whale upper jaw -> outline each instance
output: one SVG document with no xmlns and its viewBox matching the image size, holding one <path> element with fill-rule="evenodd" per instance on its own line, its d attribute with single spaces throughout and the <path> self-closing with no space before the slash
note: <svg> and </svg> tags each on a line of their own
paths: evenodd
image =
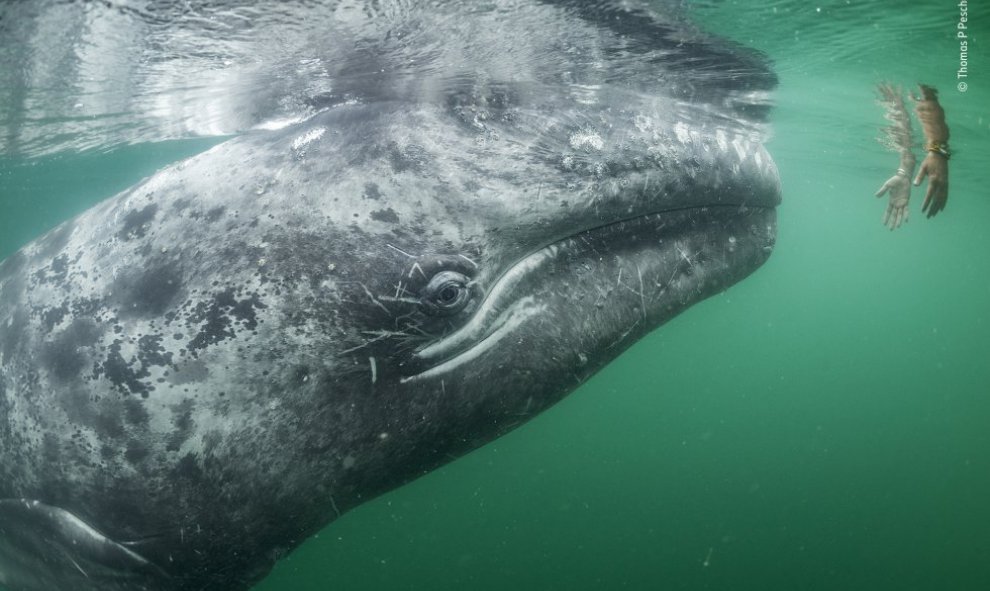
<svg viewBox="0 0 990 591">
<path fill-rule="evenodd" d="M 768 259 L 776 242 L 776 208 L 782 200 L 778 168 L 760 141 L 739 129 L 709 128 L 680 125 L 653 137 L 664 153 L 652 161 L 636 162 L 618 141 L 597 143 L 594 156 L 611 165 L 616 178 L 595 180 L 566 208 L 561 208 L 560 219 L 541 235 L 520 234 L 507 246 L 521 252 L 491 279 L 483 301 L 464 324 L 417 349 L 404 368 L 403 384 L 417 384 L 479 373 L 471 365 L 503 367 L 512 364 L 513 355 L 498 351 L 515 343 L 541 341 L 540 330 L 555 336 L 569 332 L 578 340 L 583 329 L 603 334 L 601 327 L 589 329 L 580 315 L 600 316 L 602 290 L 613 290 L 608 284 L 588 285 L 588 273 L 572 261 L 583 260 L 583 266 L 614 277 L 615 287 L 640 296 L 621 305 L 639 310 L 625 319 L 610 318 L 616 338 L 628 344 L 696 302 L 725 289 L 754 271 Z M 590 296 L 558 299 L 554 292 L 585 290 Z M 607 344 L 601 365 L 614 356 L 613 345 Z M 559 326 L 547 332 L 546 318 L 556 318 Z M 596 357 L 586 346 L 579 357 Z M 529 239 L 528 250 L 518 247 Z M 571 332 L 559 327 L 573 325 Z"/>
</svg>

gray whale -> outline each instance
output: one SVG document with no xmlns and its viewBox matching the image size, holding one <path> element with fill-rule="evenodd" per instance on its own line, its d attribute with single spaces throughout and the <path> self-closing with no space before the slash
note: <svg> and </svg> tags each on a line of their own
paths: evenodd
<svg viewBox="0 0 990 591">
<path fill-rule="evenodd" d="M 348 510 L 492 440 L 552 405 L 643 336 L 688 307 L 746 277 L 772 253 L 780 188 L 777 170 L 761 142 L 774 75 L 760 56 L 697 32 L 680 17 L 621 4 L 502 1 L 483 9 L 470 2 L 438 2 L 428 12 L 400 2 L 368 4 L 365 11 L 331 16 L 325 50 L 333 88 L 311 92 L 299 122 L 256 128 L 162 171 L 52 230 L 0 263 L 0 583 L 11 590 L 244 590 L 265 576 L 277 559 Z"/>
</svg>

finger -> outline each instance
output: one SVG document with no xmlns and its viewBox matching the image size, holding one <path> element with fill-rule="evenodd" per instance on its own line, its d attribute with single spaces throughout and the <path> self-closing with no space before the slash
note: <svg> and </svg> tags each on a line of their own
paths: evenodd
<svg viewBox="0 0 990 591">
<path fill-rule="evenodd" d="M 899 209 L 896 213 L 894 222 L 893 229 L 899 228 L 902 222 L 903 216 L 903 209 Z"/>
<path fill-rule="evenodd" d="M 902 223 L 907 223 L 907 222 L 909 218 L 910 210 L 906 205 L 903 209 L 903 219 Z"/>
<path fill-rule="evenodd" d="M 925 196 L 922 208 L 923 213 L 926 213 L 928 218 L 934 215 L 934 207 L 937 188 L 937 183 L 934 183 L 930 180 Z M 933 210 L 933 211 L 929 211 L 930 206 Z"/>
<path fill-rule="evenodd" d="M 917 186 L 921 185 L 922 180 L 927 174 L 927 166 L 923 164 L 920 168 L 917 175 L 914 180 L 914 185 Z"/>
<path fill-rule="evenodd" d="M 884 195 L 890 188 L 891 180 L 885 182 L 875 194 L 876 197 L 880 197 Z"/>
<path fill-rule="evenodd" d="M 888 206 L 886 211 L 883 212 L 883 224 L 892 230 L 894 229 L 894 208 Z"/>
<path fill-rule="evenodd" d="M 945 187 L 940 187 L 937 191 L 935 196 L 933 205 L 928 217 L 932 217 L 944 209 L 947 201 L 947 191 Z"/>
</svg>

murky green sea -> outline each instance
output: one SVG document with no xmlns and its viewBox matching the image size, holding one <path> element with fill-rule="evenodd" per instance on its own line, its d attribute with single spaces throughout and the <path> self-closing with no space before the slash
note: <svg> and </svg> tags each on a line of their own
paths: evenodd
<svg viewBox="0 0 990 591">
<path fill-rule="evenodd" d="M 705 26 L 772 55 L 780 78 L 770 150 L 779 164 L 784 188 L 777 248 L 769 262 L 752 277 L 693 308 L 639 343 L 559 405 L 501 440 L 348 514 L 282 561 L 258 590 L 586 590 L 609 589 L 804 590 L 990 590 L 990 189 L 990 4 L 970 1 L 967 91 L 959 91 L 958 0 L 912 3 L 839 0 L 812 1 L 697 3 L 692 11 Z M 27 161 L 0 155 L 0 259 L 52 226 L 171 162 L 215 144 L 215 140 L 131 146 L 111 153 L 66 154 Z M 920 81 L 938 86 L 951 130 L 950 198 L 946 210 L 933 220 L 921 215 L 921 191 L 915 190 L 908 226 L 891 233 L 879 223 L 885 205 L 872 194 L 896 167 L 897 158 L 874 141 L 883 119 L 872 88 L 882 79 L 908 86 Z"/>
</svg>

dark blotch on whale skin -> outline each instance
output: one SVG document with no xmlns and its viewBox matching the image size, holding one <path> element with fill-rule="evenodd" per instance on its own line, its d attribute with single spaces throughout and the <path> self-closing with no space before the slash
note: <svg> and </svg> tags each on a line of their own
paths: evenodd
<svg viewBox="0 0 990 591">
<path fill-rule="evenodd" d="M 124 401 L 124 419 L 128 424 L 138 426 L 147 426 L 149 421 L 149 414 L 142 401 L 134 398 L 129 398 Z"/>
<path fill-rule="evenodd" d="M 207 211 L 205 218 L 207 222 L 212 223 L 218 221 L 222 217 L 226 210 L 225 206 L 218 206 Z"/>
<path fill-rule="evenodd" d="M 65 329 L 59 332 L 53 340 L 44 343 L 40 357 L 41 364 L 60 382 L 65 382 L 77 378 L 79 374 L 87 362 L 87 357 L 81 349 L 95 347 L 102 332 L 93 321 L 87 318 L 77 318 Z"/>
<path fill-rule="evenodd" d="M 397 144 L 393 143 L 388 146 L 387 151 L 388 159 L 394 172 L 398 173 L 409 171 L 420 173 L 424 170 L 430 157 L 428 152 L 422 147 L 418 145 L 412 144 L 402 147 Z"/>
<path fill-rule="evenodd" d="M 48 266 L 38 270 L 32 275 L 33 279 L 39 283 L 60 285 L 64 286 L 68 275 L 69 265 L 68 255 L 62 254 L 55 257 Z"/>
<path fill-rule="evenodd" d="M 60 324 L 65 317 L 69 312 L 69 307 L 68 302 L 63 302 L 60 306 L 46 309 L 41 312 L 41 319 L 42 325 L 46 333 L 50 333 L 56 325 Z"/>
<path fill-rule="evenodd" d="M 196 482 L 202 481 L 203 477 L 203 473 L 198 463 L 195 455 L 190 452 L 181 458 L 173 471 L 173 475 L 181 479 Z"/>
<path fill-rule="evenodd" d="M 182 444 L 192 435 L 195 424 L 192 417 L 195 406 L 193 399 L 186 399 L 172 407 L 173 417 L 172 421 L 175 428 L 169 439 L 166 447 L 167 451 L 175 452 L 179 450 Z"/>
<path fill-rule="evenodd" d="M 395 211 L 391 208 L 371 212 L 370 216 L 373 220 L 387 223 L 391 223 L 395 224 L 400 222 L 399 218 Z"/>
<path fill-rule="evenodd" d="M 201 210 L 193 210 L 188 213 L 188 217 L 197 221 L 202 219 L 209 223 L 213 223 L 221 219 L 226 211 L 226 206 L 217 206 L 206 211 L 205 213 Z"/>
<path fill-rule="evenodd" d="M 73 316 L 76 317 L 86 316 L 91 317 L 96 316 L 99 311 L 106 305 L 102 299 L 94 298 L 78 298 L 70 302 L 70 308 Z"/>
<path fill-rule="evenodd" d="M 244 330 L 254 330 L 257 326 L 256 310 L 266 308 L 256 293 L 246 298 L 238 300 L 232 287 L 214 294 L 211 300 L 198 303 L 188 317 L 189 326 L 199 325 L 199 332 L 187 345 L 188 349 L 193 352 L 235 336 L 234 320 L 238 321 Z"/>
<path fill-rule="evenodd" d="M 512 108 L 521 103 L 517 94 L 508 84 L 489 84 L 486 90 L 479 94 L 475 88 L 463 88 L 450 91 L 446 96 L 445 104 L 448 110 L 466 129 L 476 130 L 477 122 L 479 114 L 485 114 L 488 119 L 509 122 L 512 118 Z M 481 82 L 475 79 L 476 84 Z"/>
<path fill-rule="evenodd" d="M 165 351 L 161 344 L 163 336 L 158 333 L 153 335 L 145 335 L 140 338 L 138 342 L 138 358 L 143 368 L 154 366 L 172 366 L 172 353 Z"/>
<path fill-rule="evenodd" d="M 150 455 L 150 449 L 142 442 L 139 440 L 133 439 L 128 442 L 124 453 L 124 457 L 126 461 L 134 465 L 138 465 L 142 463 L 144 459 Z"/>
<path fill-rule="evenodd" d="M 189 199 L 183 198 L 179 198 L 174 201 L 171 206 L 174 211 L 181 211 L 189 207 L 193 202 Z"/>
<path fill-rule="evenodd" d="M 121 239 L 128 240 L 134 238 L 142 238 L 146 235 L 147 226 L 154 218 L 158 208 L 157 204 L 152 203 L 139 210 L 132 210 L 127 213 L 124 218 L 123 226 L 118 235 Z"/>
<path fill-rule="evenodd" d="M 110 398 L 96 398 L 85 388 L 78 387 L 66 390 L 59 395 L 59 403 L 69 420 L 79 426 L 84 426 L 93 429 L 105 446 L 115 447 L 109 443 L 114 440 L 119 440 L 126 435 L 124 420 L 120 401 Z M 88 463 L 85 458 L 80 458 L 79 462 Z M 78 443 L 75 447 L 82 449 Z"/>
<path fill-rule="evenodd" d="M 48 432 L 44 434 L 42 441 L 42 456 L 47 463 L 52 464 L 59 464 L 61 459 L 61 453 L 59 440 L 54 433 Z"/>
<path fill-rule="evenodd" d="M 112 291 L 119 295 L 119 309 L 121 317 L 159 317 L 165 313 L 182 289 L 182 276 L 177 264 L 171 261 L 152 260 L 140 272 L 126 275 L 117 280 Z"/>
<path fill-rule="evenodd" d="M 92 426 L 102 441 L 112 440 L 122 438 L 126 434 L 122 420 L 119 413 L 110 411 L 100 412 L 94 416 Z"/>
<path fill-rule="evenodd" d="M 151 387 L 141 380 L 150 376 L 150 372 L 144 367 L 133 368 L 121 355 L 122 340 L 117 339 L 110 345 L 105 361 L 94 368 L 94 375 L 98 377 L 103 374 L 122 394 L 139 394 L 144 398 L 148 397 Z"/>
<path fill-rule="evenodd" d="M 117 339 L 109 346 L 105 361 L 94 368 L 94 376 L 105 375 L 123 394 L 139 394 L 146 399 L 155 388 L 145 380 L 151 376 L 149 368 L 157 366 L 174 368 L 172 360 L 174 354 L 165 351 L 161 343 L 164 337 L 159 334 L 142 336 L 138 341 L 138 350 L 136 356 L 129 361 L 121 356 L 122 341 Z M 130 422 L 147 422 L 147 416 L 143 408 L 135 416 L 128 408 Z"/>
<path fill-rule="evenodd" d="M 363 196 L 369 199 L 376 200 L 382 199 L 382 194 L 377 184 L 369 182 L 365 184 L 365 188 Z"/>
</svg>

